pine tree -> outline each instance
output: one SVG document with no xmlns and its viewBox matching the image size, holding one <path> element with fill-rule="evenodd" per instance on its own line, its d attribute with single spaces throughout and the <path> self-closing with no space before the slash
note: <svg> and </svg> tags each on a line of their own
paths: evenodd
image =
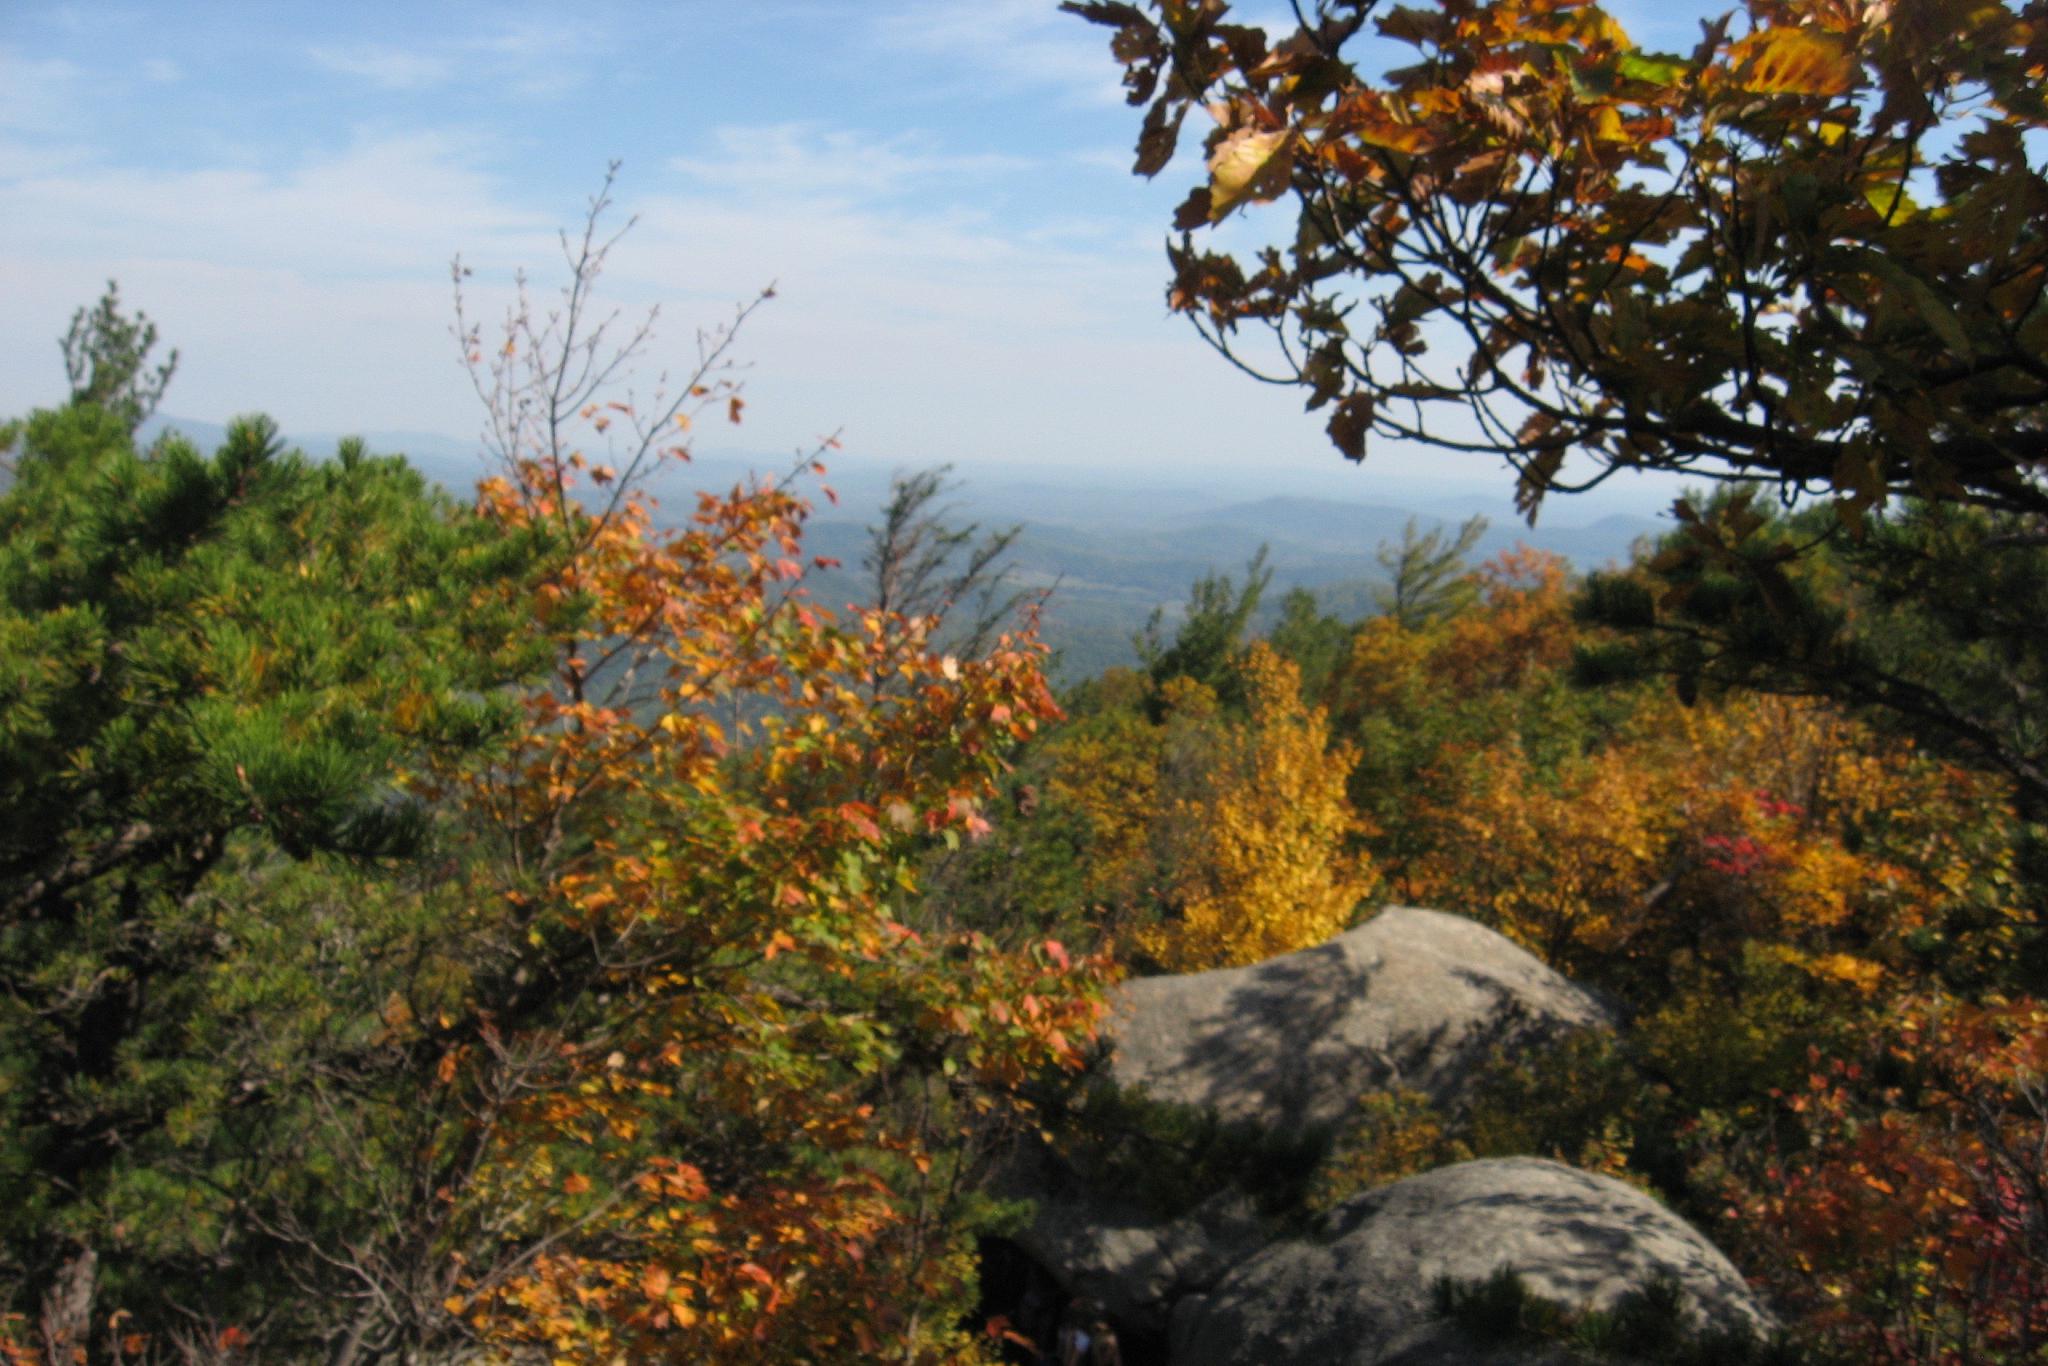
<svg viewBox="0 0 2048 1366">
<path fill-rule="evenodd" d="M 110 279 L 106 293 L 90 311 L 80 307 L 61 343 L 74 404 L 90 404 L 111 413 L 131 432 L 153 413 L 177 366 L 178 354 L 174 348 L 155 370 L 149 369 L 149 355 L 159 338 L 155 325 L 140 310 L 131 318 L 121 312 L 117 283 Z"/>
<path fill-rule="evenodd" d="M 311 1295 L 349 1290 L 279 1252 L 285 1226 L 322 1227 L 335 1246 L 376 1221 L 407 1157 L 393 1141 L 403 1098 L 378 1080 L 406 1068 L 379 1033 L 394 1012 L 422 1010 L 461 973 L 458 927 L 470 909 L 435 901 L 432 876 L 434 778 L 489 750 L 515 716 L 502 692 L 527 671 L 507 594 L 543 543 L 504 535 L 438 494 L 400 460 L 368 457 L 354 444 L 326 465 L 283 450 L 266 419 L 238 420 L 212 457 L 175 438 L 139 456 L 124 413 L 86 402 L 27 419 L 13 487 L 0 501 L 0 1041 L 0 1182 L 13 1194 L 0 1214 L 0 1301 L 33 1314 L 53 1283 L 145 1316 L 167 1304 L 225 1320 L 268 1312 L 283 1325 L 319 1312 Z"/>
</svg>

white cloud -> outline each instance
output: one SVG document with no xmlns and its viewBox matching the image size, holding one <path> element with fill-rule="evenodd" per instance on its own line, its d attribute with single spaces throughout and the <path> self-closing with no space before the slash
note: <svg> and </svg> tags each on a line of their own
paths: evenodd
<svg viewBox="0 0 2048 1366">
<path fill-rule="evenodd" d="M 912 188 L 930 190 L 933 182 L 992 177 L 1024 171 L 1033 164 L 1029 159 L 994 154 L 956 155 L 939 152 L 930 137 L 915 133 L 880 136 L 801 123 L 742 126 L 728 125 L 713 129 L 708 155 L 672 158 L 669 166 L 714 191 L 755 195 L 793 194 L 861 199 L 892 196 Z"/>
<path fill-rule="evenodd" d="M 84 116 L 85 84 L 81 70 L 67 60 L 31 57 L 0 43 L 0 181 L 55 172 L 84 163 L 92 153 L 75 140 Z"/>
<path fill-rule="evenodd" d="M 993 82 L 1019 88 L 1053 88 L 1075 103 L 1108 104 L 1121 101 L 1121 71 L 1107 51 L 1108 30 L 1061 12 L 1046 0 L 980 0 L 965 6 L 954 0 L 914 0 L 879 18 L 874 33 L 885 47 L 935 61 L 933 90 L 941 92 Z"/>
<path fill-rule="evenodd" d="M 81 90 L 81 72 L 72 62 L 53 58 L 32 58 L 11 47 L 0 44 L 0 130 L 60 134 L 72 126 Z"/>
<path fill-rule="evenodd" d="M 1135 158 L 1135 150 L 1124 148 L 1099 147 L 1073 151 L 1068 157 L 1074 164 L 1099 170 L 1105 170 L 1124 175 L 1131 174 Z"/>
<path fill-rule="evenodd" d="M 417 90 L 445 84 L 455 73 L 455 65 L 445 56 L 380 45 L 358 44 L 345 47 L 320 46 L 309 49 L 307 54 L 317 65 L 339 74 L 360 78 L 387 90 Z"/>
<path fill-rule="evenodd" d="M 468 39 L 460 45 L 461 59 L 474 64 L 515 95 L 539 98 L 556 98 L 584 84 L 591 73 L 594 56 L 605 47 L 604 29 L 593 19 L 573 26 L 525 20 L 513 23 L 497 32 Z"/>
<path fill-rule="evenodd" d="M 621 287 L 715 316 L 727 300 L 776 279 L 780 297 L 752 323 L 742 351 L 755 361 L 749 435 L 790 447 L 844 425 L 852 449 L 883 452 L 893 459 L 1094 459 L 1114 440 L 1112 414 L 1125 404 L 1143 408 L 1147 390 L 1182 382 L 1164 356 L 1194 341 L 1161 320 L 1158 249 L 1149 233 L 1135 244 L 1127 222 L 1078 216 L 1014 222 L 983 206 L 1013 177 L 1045 174 L 1047 167 L 1020 158 L 949 158 L 918 137 L 865 142 L 856 135 L 798 125 L 715 129 L 707 153 L 676 163 L 683 181 L 670 192 L 632 196 L 642 225 L 621 253 Z"/>
<path fill-rule="evenodd" d="M 141 66 L 141 72 L 145 79 L 158 84 L 170 84 L 182 79 L 183 73 L 178 63 L 166 58 L 157 57 L 144 60 Z"/>
<path fill-rule="evenodd" d="M 308 267 L 330 275 L 412 271 L 466 242 L 484 248 L 505 235 L 536 241 L 547 220 L 504 205 L 493 181 L 480 167 L 487 145 L 457 135 L 425 132 L 396 136 L 362 135 L 340 154 L 313 159 L 280 174 L 229 166 L 176 172 L 129 168 L 88 168 L 23 177 L 8 189 L 13 210 L 0 228 L 0 238 L 18 251 L 88 257 L 142 245 L 158 256 Z"/>
<path fill-rule="evenodd" d="M 778 278 L 783 290 L 742 342 L 754 398 L 741 439 L 754 448 L 792 448 L 843 425 L 864 448 L 912 456 L 1024 456 L 1057 444 L 1070 459 L 1090 454 L 1080 432 L 1104 442 L 1108 407 L 1169 373 L 1151 356 L 1168 335 L 1159 325 L 1156 247 L 1130 252 L 1115 227 L 1078 220 L 1012 225 L 976 206 L 987 183 L 1032 168 L 1003 158 L 952 157 L 909 135 L 870 146 L 838 130 L 777 125 L 723 129 L 663 187 L 627 182 L 617 197 L 643 220 L 612 261 L 603 292 L 628 314 L 658 301 L 668 309 L 651 368 L 690 356 L 692 325 L 724 319 L 733 303 Z M 506 182 L 483 169 L 503 149 L 445 134 L 361 138 L 345 152 L 274 173 L 218 166 L 181 172 L 79 166 L 26 177 L 9 188 L 12 212 L 0 223 L 0 290 L 23 325 L 0 337 L 0 389 L 10 410 L 59 396 L 53 338 L 111 274 L 184 354 L 169 410 L 209 421 L 264 405 L 297 431 L 369 427 L 473 431 L 476 405 L 453 362 L 446 263 L 458 247 L 472 266 L 478 315 L 497 317 L 515 265 L 531 266 L 542 299 L 560 282 L 554 230 L 576 207 L 524 208 Z"/>
<path fill-rule="evenodd" d="M 275 405 L 302 428 L 467 424 L 468 411 L 452 381 L 447 264 L 457 249 L 483 264 L 545 260 L 553 247 L 554 216 L 530 213 L 508 202 L 482 166 L 486 146 L 442 133 L 360 139 L 346 151 L 275 174 L 222 166 L 181 172 L 95 167 L 89 161 L 35 169 L 8 186 L 10 213 L 0 220 L 0 289 L 19 324 L 0 336 L 0 388 L 10 410 L 24 406 L 52 384 L 54 339 L 73 308 L 95 297 L 109 275 L 120 279 L 125 297 L 160 321 L 164 338 L 184 353 L 171 408 L 211 419 L 262 404 Z"/>
<path fill-rule="evenodd" d="M 1059 170 L 1018 158 L 951 155 L 912 133 L 875 139 L 809 124 L 723 127 L 653 186 L 630 177 L 617 198 L 643 221 L 613 258 L 603 293 L 627 314 L 659 301 L 667 312 L 647 371 L 690 358 L 692 326 L 725 319 L 732 304 L 777 279 L 782 291 L 741 340 L 752 402 L 737 440 L 752 449 L 791 449 L 844 426 L 854 447 L 894 460 L 945 458 L 1078 461 L 1128 458 L 1134 413 L 1164 449 L 1249 443 L 1246 421 L 1276 404 L 1249 391 L 1222 403 L 1213 360 L 1161 310 L 1157 233 L 1112 216 L 1007 219 L 994 207 L 1015 179 Z M 269 172 L 221 164 L 185 172 L 101 167 L 89 160 L 24 176 L 9 188 L 10 214 L 0 220 L 0 292 L 21 324 L 0 335 L 0 389 L 9 411 L 61 396 L 53 339 L 112 274 L 184 355 L 168 410 L 207 421 L 266 406 L 295 431 L 400 428 L 472 433 L 477 407 L 453 361 L 446 262 L 458 247 L 472 266 L 477 315 L 498 317 L 515 264 L 531 267 L 542 299 L 560 283 L 555 228 L 575 214 L 573 202 L 532 208 L 490 167 L 506 160 L 507 147 L 445 133 L 360 137 L 343 152 Z"/>
<path fill-rule="evenodd" d="M 365 80 L 389 91 L 422 91 L 465 83 L 487 85 L 512 97 L 554 99 L 585 83 L 591 73 L 593 56 L 603 48 L 602 29 L 590 23 L 574 26 L 514 19 L 498 29 L 406 46 L 374 43 L 313 46 L 306 55 L 324 69 Z"/>
</svg>

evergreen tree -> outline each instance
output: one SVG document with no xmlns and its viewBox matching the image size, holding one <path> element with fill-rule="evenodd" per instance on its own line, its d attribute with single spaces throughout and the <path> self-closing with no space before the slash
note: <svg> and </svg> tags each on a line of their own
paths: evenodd
<svg viewBox="0 0 2048 1366">
<path fill-rule="evenodd" d="M 1267 551 L 1263 545 L 1247 565 L 1241 588 L 1227 575 L 1205 575 L 1192 584 L 1185 612 L 1170 644 L 1161 632 L 1163 613 L 1156 611 L 1134 643 L 1148 674 L 1156 686 L 1177 678 L 1189 678 L 1233 699 L 1238 695 L 1235 666 L 1244 649 L 1248 631 L 1273 574 L 1266 564 Z"/>
<path fill-rule="evenodd" d="M 174 348 L 155 370 L 149 369 L 149 356 L 158 338 L 156 326 L 140 310 L 131 318 L 121 312 L 117 283 L 110 279 L 106 293 L 92 309 L 79 308 L 61 344 L 74 403 L 97 406 L 114 415 L 131 432 L 153 413 L 177 366 L 178 354 Z"/>
<path fill-rule="evenodd" d="M 1301 674 L 1303 697 L 1321 700 L 1328 685 L 1348 656 L 1355 626 L 1342 617 L 1323 610 L 1314 591 L 1299 586 L 1289 591 L 1282 599 L 1279 618 L 1266 637 L 1273 650 L 1296 665 Z"/>
<path fill-rule="evenodd" d="M 1475 516 L 1461 525 L 1454 536 L 1447 536 L 1442 527 L 1420 535 L 1414 517 L 1406 522 L 1399 545 L 1382 544 L 1375 556 L 1391 577 L 1388 586 L 1375 594 L 1379 607 L 1406 629 L 1418 629 L 1432 620 L 1453 614 L 1471 604 L 1477 595 L 1477 585 L 1468 577 L 1467 557 L 1488 525 L 1484 516 Z"/>
<path fill-rule="evenodd" d="M 303 1229 L 327 1224 L 333 1247 L 373 1223 L 404 1166 L 402 1100 L 377 1078 L 411 1065 L 384 1050 L 379 1031 L 391 1012 L 424 1009 L 463 971 L 459 937 L 474 909 L 436 903 L 425 858 L 436 845 L 427 796 L 437 775 L 487 750 L 515 715 L 502 691 L 525 671 L 502 585 L 517 580 L 541 546 L 508 538 L 434 493 L 414 470 L 351 445 L 327 465 L 282 450 L 267 419 L 239 419 L 211 458 L 174 438 L 138 456 L 123 413 L 86 401 L 26 420 L 13 488 L 0 500 L 0 975 L 0 1181 L 13 1194 L 0 1216 L 0 1301 L 35 1315 L 54 1284 L 89 1317 L 94 1298 L 167 1321 L 307 1320 L 327 1314 L 314 1297 L 351 1291 L 303 1253 Z"/>
</svg>

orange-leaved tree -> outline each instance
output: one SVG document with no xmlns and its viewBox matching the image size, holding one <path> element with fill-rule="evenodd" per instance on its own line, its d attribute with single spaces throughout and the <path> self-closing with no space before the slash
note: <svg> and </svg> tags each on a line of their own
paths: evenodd
<svg viewBox="0 0 2048 1366">
<path fill-rule="evenodd" d="M 465 867 L 493 980 L 462 1019 L 424 1020 L 444 1093 L 459 1116 L 423 1155 L 445 1212 L 432 1244 L 447 1325 L 501 1352 L 541 1351 L 558 1360 L 941 1360 L 973 1355 L 959 1316 L 971 1301 L 975 1165 L 995 1133 L 1027 1108 L 1022 1086 L 1035 1072 L 1077 1066 L 1097 1015 L 1094 968 L 1050 941 L 1004 951 L 973 935 L 918 934 L 903 923 L 915 854 L 931 840 L 974 837 L 1006 752 L 1055 713 L 1030 634 L 1002 637 L 980 656 L 961 659 L 930 648 L 936 621 L 879 610 L 831 611 L 802 592 L 804 504 L 784 479 L 700 494 L 685 517 L 665 523 L 637 476 L 687 457 L 681 432 L 711 404 L 737 422 L 742 403 L 722 368 L 732 329 L 711 335 L 689 380 L 639 406 L 606 397 L 645 332 L 610 354 L 589 295 L 610 243 L 595 236 L 603 195 L 594 204 L 562 310 L 543 320 L 520 296 L 499 344 L 461 328 L 472 371 L 490 404 L 503 467 L 480 494 L 489 514 L 510 526 L 547 525 L 563 551 L 528 592 L 535 625 L 558 645 L 552 685 L 530 698 L 527 730 L 504 761 L 444 780 L 477 817 L 477 856 Z"/>
<path fill-rule="evenodd" d="M 1569 577 L 1563 560 L 1519 546 L 1465 576 L 1470 600 L 1458 611 L 1410 626 L 1391 613 L 1361 622 L 1329 687 L 1334 730 L 1361 753 L 1350 783 L 1351 801 L 1375 828 L 1369 844 L 1394 896 L 1413 901 L 1432 896 L 1421 860 L 1439 841 L 1438 817 L 1460 805 L 1466 792 L 1502 781 L 1490 768 L 1492 752 L 1505 746 L 1521 753 L 1516 762 L 1545 774 L 1564 758 L 1585 753 L 1630 705 L 1625 699 L 1601 699 L 1571 688 L 1565 671 L 1582 631 L 1572 621 Z"/>
<path fill-rule="evenodd" d="M 2048 1098 L 2048 1012 L 2028 1001 L 1965 1007 L 1924 999 L 1909 1003 L 1859 1060 L 1813 1058 L 1813 1071 L 1786 1099 L 1791 1116 L 1751 1170 L 1727 1180 L 1725 1188 L 1742 1248 L 1783 1300 L 1803 1313 L 1808 1331 L 1845 1358 L 1898 1364 L 2037 1361 L 2048 1342 Z"/>
<path fill-rule="evenodd" d="M 1565 971 L 1657 997 L 1678 954 L 1732 966 L 1752 944 L 1811 978 L 1864 993 L 1925 984 L 1921 949 L 1935 943 L 1948 966 L 2010 961 L 2025 926 L 2013 895 L 2011 855 L 1997 840 L 2012 818 L 1993 781 L 1919 753 L 1911 743 L 1872 731 L 1824 703 L 1763 696 L 1686 707 L 1650 694 L 1607 736 L 1540 766 L 1520 734 L 1445 743 L 1427 762 L 1434 786 L 1417 791 L 1398 874 L 1405 890 L 1427 901 L 1478 915 Z"/>
</svg>

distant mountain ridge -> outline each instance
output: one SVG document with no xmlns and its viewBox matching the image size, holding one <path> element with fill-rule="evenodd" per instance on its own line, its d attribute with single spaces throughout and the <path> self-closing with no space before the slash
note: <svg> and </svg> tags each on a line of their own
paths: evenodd
<svg viewBox="0 0 2048 1366">
<path fill-rule="evenodd" d="M 1398 542 L 1411 518 L 1420 532 L 1453 527 L 1474 513 L 1490 519 L 1474 553 L 1475 564 L 1522 543 L 1561 555 L 1582 572 L 1627 559 L 1633 542 L 1668 529 L 1668 522 L 1634 512 L 1612 512 L 1586 524 L 1558 525 L 1577 505 L 1556 500 L 1534 529 L 1523 524 L 1504 497 L 1384 480 L 1372 485 L 1400 503 L 1262 490 L 1259 472 L 1166 482 L 1109 471 L 1099 475 L 970 467 L 956 472 L 957 487 L 943 500 L 955 524 L 978 523 L 986 530 L 1021 524 L 1024 528 L 1011 557 L 1016 585 L 1054 590 L 1045 614 L 1045 637 L 1057 653 L 1056 674 L 1065 683 L 1137 661 L 1132 639 L 1156 610 L 1170 627 L 1196 578 L 1221 573 L 1236 579 L 1263 545 L 1273 577 L 1267 608 L 1296 586 L 1316 591 L 1329 611 L 1354 612 L 1386 578 L 1376 551 Z M 896 470 L 917 467 L 849 457 L 832 460 L 826 482 L 840 494 L 837 506 L 819 498 L 807 531 L 810 553 L 838 559 L 843 567 L 815 575 L 811 591 L 834 607 L 862 595 L 861 557 Z M 371 451 L 403 454 L 426 475 L 459 495 L 489 469 L 479 446 L 428 432 L 364 432 Z M 725 488 L 756 474 L 785 472 L 797 457 L 714 451 L 665 471 L 648 486 L 667 508 L 687 508 L 699 488 Z M 224 437 L 224 425 L 157 416 L 138 433 L 145 442 L 172 428 L 209 450 Z M 317 459 L 331 456 L 342 438 L 330 434 L 287 435 L 287 440 Z M 1270 483 L 1305 482 L 1308 477 L 1292 470 L 1271 477 Z"/>
</svg>

